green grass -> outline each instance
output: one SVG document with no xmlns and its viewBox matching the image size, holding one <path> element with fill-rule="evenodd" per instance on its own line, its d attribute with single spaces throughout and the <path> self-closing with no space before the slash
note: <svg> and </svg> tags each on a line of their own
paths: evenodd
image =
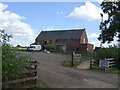
<svg viewBox="0 0 120 90">
<path fill-rule="evenodd" d="M 42 80 L 38 80 L 37 84 L 38 82 L 38 88 L 49 88 L 47 84 L 43 81 Z"/>
<path fill-rule="evenodd" d="M 67 60 L 63 61 L 62 65 L 66 67 L 71 67 L 71 60 Z M 73 63 L 73 68 L 74 68 L 81 63 L 82 62 L 80 62 L 77 60 L 76 59 Z"/>
<path fill-rule="evenodd" d="M 92 69 L 86 69 L 86 70 L 93 71 L 93 72 L 100 72 L 100 73 L 120 74 L 120 69 L 115 68 L 107 70 L 105 72 L 104 68 L 101 68 L 102 67 L 96 66 L 94 65 L 94 66 L 92 66 Z M 67 60 L 62 63 L 63 66 L 65 66 L 65 67 L 70 67 L 71 68 L 71 61 L 70 60 Z M 72 68 L 76 68 L 77 65 L 78 65 L 78 63 L 77 64 L 74 64 L 74 66 Z M 85 70 L 85 69 L 84 70 Z"/>
<path fill-rule="evenodd" d="M 107 73 L 116 74 L 120 74 L 120 69 L 115 68 L 109 69 L 105 71 L 104 68 L 102 68 L 98 66 L 94 66 L 96 65 L 92 66 L 92 69 L 87 69 L 87 70 L 96 72 Z"/>
<path fill-rule="evenodd" d="M 71 61 L 69 60 L 70 61 L 66 60 L 61 64 L 66 67 L 71 67 Z"/>
<path fill-rule="evenodd" d="M 51 53 L 55 54 L 53 53 L 58 54 L 67 55 L 71 55 L 71 53 L 67 52 L 56 52 L 54 51 Z"/>
<path fill-rule="evenodd" d="M 12 50 L 17 51 L 27 51 L 27 47 L 12 47 Z"/>
</svg>

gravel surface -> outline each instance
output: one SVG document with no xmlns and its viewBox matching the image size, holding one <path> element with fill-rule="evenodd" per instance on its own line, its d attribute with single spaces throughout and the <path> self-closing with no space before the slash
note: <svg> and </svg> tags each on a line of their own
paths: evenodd
<svg viewBox="0 0 120 90">
<path fill-rule="evenodd" d="M 49 54 L 41 52 L 19 52 L 23 55 L 30 55 L 33 60 L 37 60 L 39 62 L 38 69 L 38 74 L 39 78 L 45 82 L 48 86 L 48 87 L 53 88 L 117 88 L 118 86 L 118 75 L 116 74 L 105 74 L 96 72 L 80 70 L 66 67 L 62 66 L 63 61 L 65 60 L 69 60 L 72 58 L 68 55 L 56 54 L 51 53 Z"/>
</svg>

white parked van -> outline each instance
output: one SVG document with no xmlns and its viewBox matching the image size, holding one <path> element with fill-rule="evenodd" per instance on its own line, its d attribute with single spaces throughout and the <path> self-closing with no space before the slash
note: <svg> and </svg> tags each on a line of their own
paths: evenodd
<svg viewBox="0 0 120 90">
<path fill-rule="evenodd" d="M 30 48 L 29 46 L 28 51 L 40 51 L 41 49 L 41 45 L 30 45 Z"/>
</svg>

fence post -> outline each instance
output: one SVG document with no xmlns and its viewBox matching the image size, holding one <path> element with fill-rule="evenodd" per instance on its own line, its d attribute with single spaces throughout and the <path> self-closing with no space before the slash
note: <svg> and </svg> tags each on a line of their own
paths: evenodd
<svg viewBox="0 0 120 90">
<path fill-rule="evenodd" d="M 71 63 L 71 67 L 73 67 L 73 51 L 72 54 Z"/>
<path fill-rule="evenodd" d="M 92 58 L 89 58 L 90 62 L 90 69 L 92 69 Z"/>
<path fill-rule="evenodd" d="M 37 61 L 35 61 L 36 66 L 35 64 L 35 70 L 37 70 Z M 35 76 L 37 76 L 37 72 L 35 72 Z"/>
</svg>

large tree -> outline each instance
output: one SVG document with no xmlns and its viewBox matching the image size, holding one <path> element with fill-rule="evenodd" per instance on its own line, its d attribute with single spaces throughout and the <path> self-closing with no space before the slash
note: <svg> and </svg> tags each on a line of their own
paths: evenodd
<svg viewBox="0 0 120 90">
<path fill-rule="evenodd" d="M 107 2 L 110 0 L 105 1 L 107 0 L 105 0 L 101 3 L 101 7 L 104 13 L 107 14 L 108 14 L 108 19 L 103 21 L 103 16 L 104 18 L 103 14 L 101 14 L 102 20 L 100 24 L 100 26 L 101 34 L 100 34 L 98 39 L 103 43 L 108 42 L 109 43 L 114 40 L 115 37 L 118 37 L 118 41 L 120 41 L 120 0 L 117 1 L 115 0 L 112 2 Z"/>
</svg>

